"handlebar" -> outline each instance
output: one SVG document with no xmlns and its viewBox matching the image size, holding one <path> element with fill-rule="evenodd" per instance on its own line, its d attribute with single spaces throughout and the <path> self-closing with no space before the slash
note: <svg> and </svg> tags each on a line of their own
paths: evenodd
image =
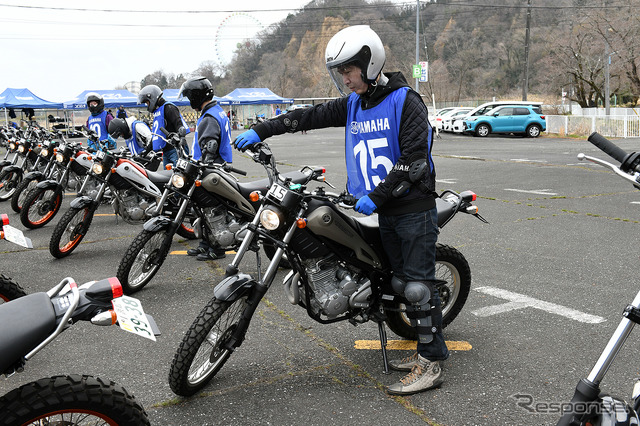
<svg viewBox="0 0 640 426">
<path fill-rule="evenodd" d="M 243 176 L 247 176 L 247 172 L 233 167 L 227 164 L 226 163 L 223 167 L 224 170 L 229 172 L 233 172 L 239 174 Z"/>
<path fill-rule="evenodd" d="M 640 153 L 632 152 L 633 153 L 628 153 L 595 131 L 588 137 L 588 141 L 597 147 L 611 157 L 621 163 L 620 170 L 629 173 L 640 173 Z"/>
</svg>

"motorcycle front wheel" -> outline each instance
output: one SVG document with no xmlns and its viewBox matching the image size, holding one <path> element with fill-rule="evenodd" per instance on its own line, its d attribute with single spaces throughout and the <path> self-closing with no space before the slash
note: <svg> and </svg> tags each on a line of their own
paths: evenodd
<svg viewBox="0 0 640 426">
<path fill-rule="evenodd" d="M 25 200 L 28 195 L 36 186 L 40 180 L 36 177 L 25 178 L 18 184 L 15 191 L 11 197 L 11 207 L 16 213 L 20 212 Z"/>
<path fill-rule="evenodd" d="M 70 208 L 62 217 L 55 227 L 50 240 L 49 250 L 52 255 L 57 258 L 63 258 L 71 254 L 80 243 L 88 231 L 93 218 L 93 213 L 89 207 L 81 208 Z"/>
<path fill-rule="evenodd" d="M 233 351 L 225 347 L 238 325 L 240 319 L 247 305 L 245 296 L 233 302 L 221 302 L 214 298 L 207 304 L 194 321 L 184 337 L 175 355 L 171 365 L 169 376 L 169 383 L 172 391 L 178 395 L 185 396 L 193 395 L 208 384 L 226 362 Z"/>
<path fill-rule="evenodd" d="M 0 201 L 5 201 L 12 197 L 18 186 L 22 180 L 22 173 L 14 170 L 10 171 L 5 170 L 0 173 Z"/>
<path fill-rule="evenodd" d="M 119 265 L 118 270 L 116 275 L 122 286 L 125 294 L 131 294 L 140 290 L 150 282 L 164 262 L 168 253 L 161 249 L 162 243 L 167 236 L 167 229 L 162 229 L 157 231 L 150 231 L 144 230 L 138 234 L 125 253 Z"/>
<path fill-rule="evenodd" d="M 14 300 L 18 298 L 26 295 L 25 290 L 16 282 L 3 274 L 0 274 L 0 304 Z"/>
<path fill-rule="evenodd" d="M 45 378 L 23 385 L 0 398 L 0 425 L 7 425 L 113 425 L 128 426 L 151 425 L 144 409 L 127 390 L 113 382 L 107 382 L 95 377 L 84 375 L 69 375 Z"/>
<path fill-rule="evenodd" d="M 61 207 L 62 203 L 63 193 L 55 188 L 37 188 L 28 194 L 20 212 L 20 219 L 22 224 L 29 229 L 34 229 L 42 227 L 53 219 Z"/>
<path fill-rule="evenodd" d="M 471 287 L 471 274 L 469 264 L 463 255 L 455 248 L 444 244 L 436 243 L 436 280 L 444 282 L 438 287 L 442 313 L 442 329 L 450 324 L 459 314 L 467 300 Z M 398 303 L 394 306 L 387 306 L 391 309 L 384 309 L 387 317 L 386 324 L 397 335 L 407 339 L 417 339 L 416 333 L 404 311 L 406 305 Z"/>
</svg>

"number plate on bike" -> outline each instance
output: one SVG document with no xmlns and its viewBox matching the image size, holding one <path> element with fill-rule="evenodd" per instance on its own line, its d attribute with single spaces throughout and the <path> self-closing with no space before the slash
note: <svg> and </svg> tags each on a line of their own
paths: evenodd
<svg viewBox="0 0 640 426">
<path fill-rule="evenodd" d="M 183 170 L 185 170 L 188 164 L 188 162 L 184 159 L 179 159 L 176 164 L 176 168 Z"/>
<path fill-rule="evenodd" d="M 138 299 L 124 295 L 111 301 L 117 316 L 118 323 L 121 329 L 136 334 L 154 341 L 156 340 L 151 324 L 144 312 L 140 302 Z"/>
<path fill-rule="evenodd" d="M 267 196 L 269 196 L 276 200 L 281 201 L 283 201 L 287 193 L 287 189 L 284 187 L 276 183 L 274 183 L 271 187 L 267 194 Z"/>
<path fill-rule="evenodd" d="M 98 151 L 96 154 L 96 158 L 100 160 L 102 160 L 104 159 L 106 154 L 105 153 L 104 151 Z"/>
</svg>

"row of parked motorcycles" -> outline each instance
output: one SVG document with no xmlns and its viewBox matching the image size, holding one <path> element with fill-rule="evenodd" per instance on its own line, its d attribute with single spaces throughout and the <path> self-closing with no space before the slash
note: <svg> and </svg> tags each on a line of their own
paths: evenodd
<svg viewBox="0 0 640 426">
<path fill-rule="evenodd" d="M 350 214 L 356 200 L 348 194 L 329 191 L 335 187 L 325 180 L 325 169 L 305 166 L 295 172 L 279 173 L 274 156 L 267 143 L 256 144 L 245 153 L 265 170 L 267 178 L 252 182 L 241 182 L 234 175 L 247 173 L 228 164 L 206 164 L 189 157 L 184 133 L 171 134 L 162 128 L 160 136 L 178 148 L 182 155 L 172 169 L 156 171 L 160 160 L 153 153 L 147 158 L 133 157 L 126 149 L 91 152 L 77 142 L 35 127 L 24 132 L 1 128 L 0 140 L 8 149 L 0 168 L 0 201 L 11 201 L 11 208 L 20 212 L 20 222 L 29 230 L 47 225 L 61 208 L 65 191 L 78 193 L 53 229 L 48 251 L 56 258 L 66 257 L 79 248 L 99 207 L 108 203 L 126 223 L 143 223 L 141 232 L 130 242 L 114 277 L 78 286 L 68 277 L 47 293 L 27 294 L 7 276 L 0 277 L 0 297 L 8 303 L 0 304 L 0 372 L 8 376 L 23 369 L 26 361 L 76 321 L 83 320 L 101 325 L 124 324 L 131 319 L 113 313 L 119 303 L 134 304 L 141 314 L 134 319 L 150 336 L 160 334 L 151 317 L 143 313 L 139 300 L 129 297 L 150 283 L 169 255 L 174 235 L 204 239 L 212 246 L 237 251 L 222 280 L 214 289 L 213 296 L 184 335 L 170 366 L 169 387 L 178 395 L 190 397 L 208 384 L 243 341 L 253 316 L 281 267 L 289 270 L 281 284 L 289 302 L 304 309 L 311 318 L 324 325 L 345 320 L 355 325 L 372 321 L 378 325 L 384 370 L 388 370 L 385 326 L 406 340 L 417 337 L 406 315 L 406 300 L 391 290 L 392 273 L 379 234 L 376 216 L 364 218 Z M 81 424 L 81 412 L 103 420 L 107 424 L 149 424 L 145 411 L 132 395 L 115 383 L 85 376 L 69 376 L 44 379 L 37 385 L 51 393 L 51 383 L 61 382 L 73 389 L 68 404 L 37 409 L 16 389 L 0 399 L 0 424 L 16 424 L 68 414 L 67 424 Z M 465 256 L 453 247 L 439 242 L 436 250 L 437 284 L 442 302 L 443 326 L 450 324 L 462 310 L 471 288 L 471 272 Z M 466 213 L 486 222 L 478 213 L 474 192 L 444 191 L 437 196 L 438 225 L 441 229 L 459 213 Z M 93 386 L 115 396 L 125 410 L 106 406 L 92 399 L 90 409 L 78 402 Z M 256 255 L 257 277 L 242 272 L 241 267 L 246 254 Z M 20 328 L 3 319 L 21 315 Z M 6 418 L 7 411 L 24 413 L 20 420 Z M 87 128 L 85 136 L 98 140 Z M 24 408 L 6 410 L 7 404 Z M 44 311 L 48 315 L 32 315 Z"/>
</svg>

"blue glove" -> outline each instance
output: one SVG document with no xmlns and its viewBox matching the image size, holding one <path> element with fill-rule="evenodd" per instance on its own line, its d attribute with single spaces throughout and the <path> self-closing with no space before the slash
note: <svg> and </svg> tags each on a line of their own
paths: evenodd
<svg viewBox="0 0 640 426">
<path fill-rule="evenodd" d="M 367 215 L 371 215 L 377 207 L 367 194 L 364 197 L 360 198 L 357 202 L 355 206 L 355 210 L 360 213 Z"/>
<path fill-rule="evenodd" d="M 235 139 L 234 144 L 236 148 L 240 150 L 247 149 L 250 145 L 261 142 L 261 140 L 257 133 L 252 129 L 249 130 L 242 133 Z"/>
</svg>

